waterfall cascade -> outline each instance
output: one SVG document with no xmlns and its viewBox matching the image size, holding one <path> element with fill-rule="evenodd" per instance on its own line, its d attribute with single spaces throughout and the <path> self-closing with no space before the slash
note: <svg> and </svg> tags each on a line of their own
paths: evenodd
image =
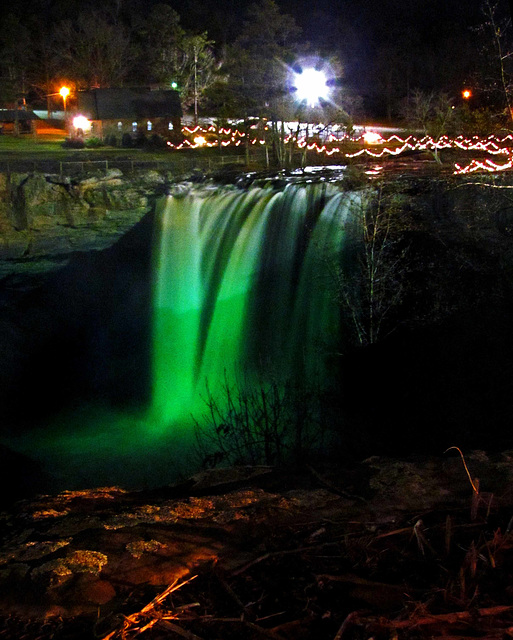
<svg viewBox="0 0 513 640">
<path fill-rule="evenodd" d="M 278 390 L 280 408 L 285 420 L 273 437 L 279 447 L 284 441 L 282 434 L 298 435 L 296 420 L 300 414 L 301 396 L 294 393 L 304 381 L 318 387 L 325 382 L 340 345 L 340 317 L 333 271 L 350 253 L 348 240 L 355 229 L 353 207 L 357 207 L 362 195 L 346 192 L 330 183 L 291 183 L 282 188 L 256 185 L 250 188 L 192 186 L 178 189 L 177 194 L 162 198 L 157 209 L 154 251 L 153 311 L 145 320 L 153 342 L 132 348 L 152 351 L 151 371 L 142 368 L 141 373 L 153 396 L 150 403 L 123 410 L 102 401 L 73 405 L 42 422 L 38 428 L 3 438 L 3 444 L 40 462 L 48 473 L 53 489 L 62 490 L 116 482 L 128 487 L 159 486 L 196 471 L 199 461 L 194 420 L 199 420 L 207 436 L 213 431 L 205 400 L 215 396 L 223 413 L 218 416 L 224 421 L 226 385 L 236 388 L 240 380 L 256 391 L 259 402 L 266 389 Z M 124 328 L 126 307 L 116 311 L 116 327 Z M 97 326 L 105 337 L 105 318 Z M 132 357 L 124 339 L 122 353 Z M 226 432 L 221 433 L 221 448 L 226 441 Z M 138 287 L 139 293 L 151 293 Z M 146 271 L 144 285 L 149 284 Z"/>
<path fill-rule="evenodd" d="M 16 390 L 0 444 L 41 464 L 52 491 L 117 483 L 129 487 L 158 486 L 192 475 L 202 463 L 247 464 L 238 451 L 247 450 L 261 465 L 300 460 L 299 454 L 367 455 L 444 449 L 451 444 L 479 446 L 484 421 L 498 420 L 493 437 L 497 447 L 507 442 L 511 401 L 504 393 L 504 372 L 513 356 L 507 317 L 512 303 L 496 260 L 511 264 L 503 229 L 494 236 L 488 217 L 457 239 L 454 233 L 467 219 L 467 213 L 491 206 L 479 188 L 442 198 L 443 230 L 433 212 L 433 192 L 429 189 L 388 190 L 393 199 L 382 203 L 398 223 L 390 237 L 378 283 L 385 286 L 386 311 L 400 299 L 386 320 L 380 342 L 365 349 L 351 349 L 363 313 L 374 313 L 364 279 L 374 245 L 365 241 L 362 227 L 382 206 L 373 189 L 347 192 L 324 173 L 301 182 L 255 184 L 245 190 L 231 186 L 178 185 L 174 194 L 159 200 L 157 210 L 112 249 L 80 256 L 36 291 L 3 306 L 5 376 Z M 261 430 L 265 393 L 277 390 L 275 432 Z M 243 424 L 238 381 L 256 393 L 254 419 Z M 225 397 L 229 384 L 234 389 L 232 405 Z M 247 437 L 237 449 L 240 434 Z"/>
<path fill-rule="evenodd" d="M 253 187 L 246 191 L 231 187 L 197 188 L 164 198 L 158 211 L 159 233 L 154 300 L 153 420 L 160 430 L 201 409 L 201 397 L 207 386 L 211 394 L 219 391 L 226 377 L 266 372 L 283 380 L 326 374 L 326 358 L 337 348 L 339 316 L 331 271 L 341 256 L 351 219 L 350 212 L 359 196 L 326 183 L 308 184 L 293 183 L 280 190 L 271 187 Z"/>
</svg>

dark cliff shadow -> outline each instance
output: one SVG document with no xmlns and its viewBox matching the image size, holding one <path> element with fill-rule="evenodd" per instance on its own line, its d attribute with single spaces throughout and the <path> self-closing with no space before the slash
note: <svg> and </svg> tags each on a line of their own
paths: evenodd
<svg viewBox="0 0 513 640">
<path fill-rule="evenodd" d="M 151 320 L 153 227 L 154 215 L 149 213 L 114 245 L 104 251 L 91 251 L 74 255 L 67 266 L 46 277 L 36 289 L 9 298 L 9 303 L 0 310 L 0 321 L 5 329 L 0 340 L 0 358 L 4 357 L 4 368 L 0 371 L 2 412 L 2 428 L 10 433 L 32 428 L 56 411 L 89 402 L 102 403 L 111 406 L 141 406 L 147 402 L 149 395 Z"/>
</svg>

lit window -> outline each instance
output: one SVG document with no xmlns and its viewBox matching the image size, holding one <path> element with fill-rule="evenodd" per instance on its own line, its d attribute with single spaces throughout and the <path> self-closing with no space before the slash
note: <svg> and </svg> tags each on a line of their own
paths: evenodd
<svg viewBox="0 0 513 640">
<path fill-rule="evenodd" d="M 132 122 L 132 132 L 137 132 L 137 122 Z"/>
<path fill-rule="evenodd" d="M 168 129 L 171 130 L 173 129 L 173 126 L 171 122 L 169 122 L 168 125 Z"/>
<path fill-rule="evenodd" d="M 147 130 L 150 131 L 152 130 L 152 125 L 151 121 L 147 121 Z"/>
<path fill-rule="evenodd" d="M 122 129 L 122 123 L 120 120 L 117 124 L 118 131 L 121 131 Z"/>
</svg>

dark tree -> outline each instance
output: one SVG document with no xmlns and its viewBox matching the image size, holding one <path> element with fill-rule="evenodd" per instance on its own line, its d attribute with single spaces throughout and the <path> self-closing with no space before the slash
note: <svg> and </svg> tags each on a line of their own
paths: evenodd
<svg viewBox="0 0 513 640">
<path fill-rule="evenodd" d="M 1 20 L 0 29 L 0 92 L 3 102 L 12 105 L 20 105 L 25 101 L 31 84 L 31 79 L 34 62 L 33 49 L 29 30 L 21 22 L 17 14 L 9 13 Z"/>
<path fill-rule="evenodd" d="M 134 60 L 134 53 L 128 28 L 110 15 L 97 13 L 93 14 L 82 12 L 75 21 L 66 20 L 57 25 L 55 32 L 55 40 L 62 72 L 69 78 L 74 80 L 78 86 L 84 88 L 118 86 L 122 85 L 132 68 Z"/>
<path fill-rule="evenodd" d="M 141 76 L 154 83 L 164 86 L 170 86 L 173 81 L 178 82 L 179 70 L 183 64 L 181 46 L 185 33 L 180 23 L 180 15 L 168 5 L 159 3 L 154 6 L 138 34 L 139 46 L 139 57 Z"/>
<path fill-rule="evenodd" d="M 287 65 L 291 64 L 297 51 L 297 41 L 300 31 L 292 17 L 282 14 L 273 0 L 263 0 L 259 3 L 250 6 L 248 16 L 234 44 L 227 48 L 223 70 L 228 80 L 225 86 L 223 105 L 224 111 L 232 115 L 236 115 L 232 110 L 237 109 L 239 116 L 260 116 L 275 117 L 279 105 L 287 93 Z"/>
<path fill-rule="evenodd" d="M 504 111 L 510 120 L 513 119 L 513 42 L 512 21 L 510 16 L 499 3 L 485 0 L 482 6 L 484 19 L 478 30 L 480 46 L 479 57 L 478 80 L 480 89 L 487 97 L 491 105 Z"/>
</svg>

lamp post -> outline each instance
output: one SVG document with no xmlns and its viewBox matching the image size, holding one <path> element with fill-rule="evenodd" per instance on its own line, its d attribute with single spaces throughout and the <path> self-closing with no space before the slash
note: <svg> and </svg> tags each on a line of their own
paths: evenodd
<svg viewBox="0 0 513 640">
<path fill-rule="evenodd" d="M 59 93 L 63 99 L 64 115 L 64 119 L 66 119 L 66 105 L 67 97 L 68 97 L 70 93 L 70 89 L 68 87 L 64 86 L 59 90 Z"/>
</svg>

